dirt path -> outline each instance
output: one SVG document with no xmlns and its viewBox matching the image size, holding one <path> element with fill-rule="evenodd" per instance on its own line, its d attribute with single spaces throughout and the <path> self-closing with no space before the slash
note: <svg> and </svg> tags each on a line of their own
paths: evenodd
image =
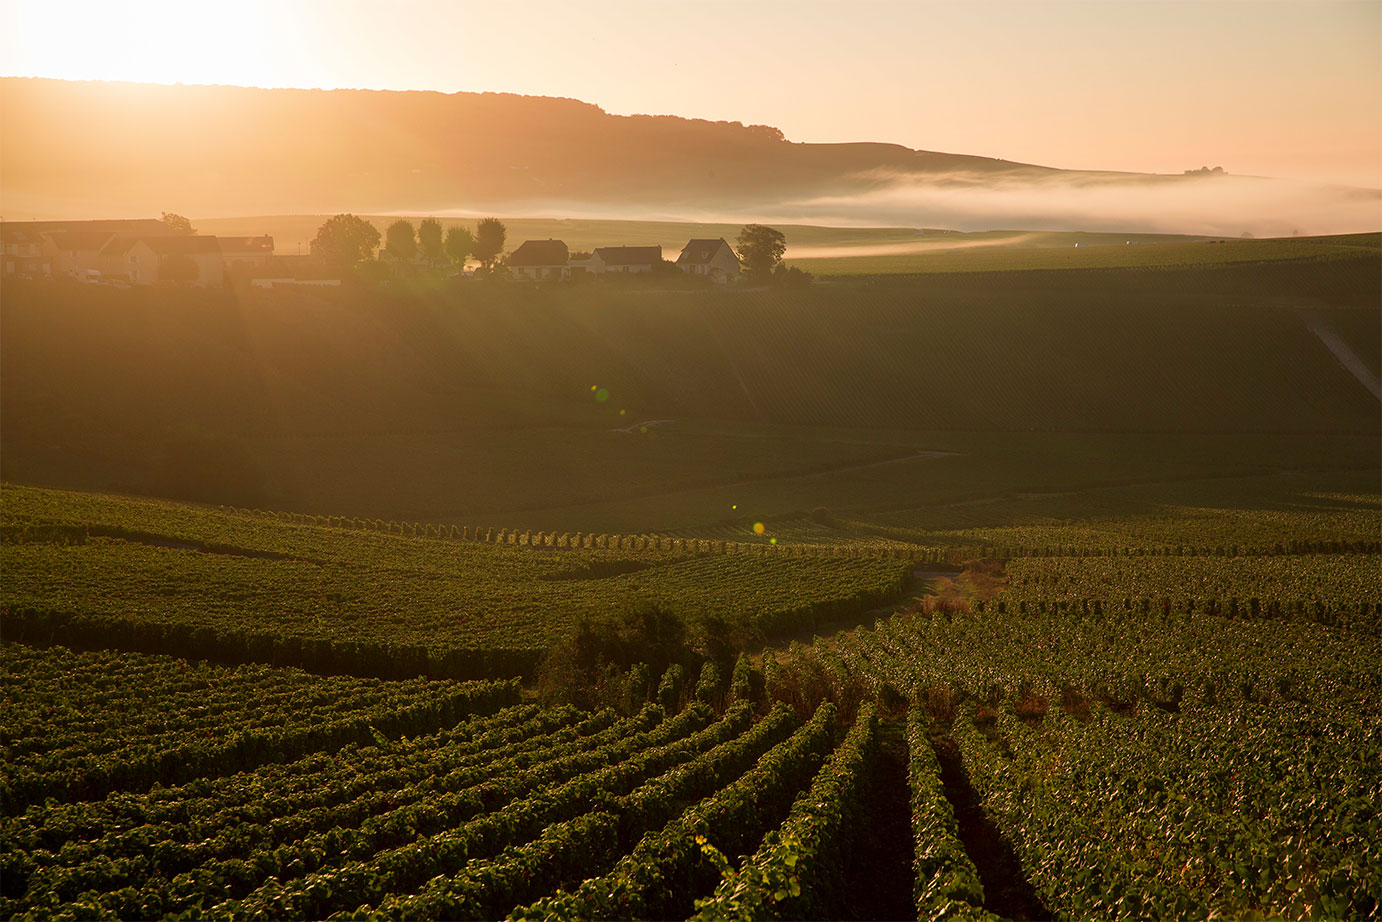
<svg viewBox="0 0 1382 922">
<path fill-rule="evenodd" d="M 1382 384 L 1367 365 L 1325 320 L 1317 312 L 1302 310 L 1299 315 L 1307 328 L 1333 353 L 1341 365 L 1348 371 L 1378 400 L 1382 402 Z"/>
</svg>

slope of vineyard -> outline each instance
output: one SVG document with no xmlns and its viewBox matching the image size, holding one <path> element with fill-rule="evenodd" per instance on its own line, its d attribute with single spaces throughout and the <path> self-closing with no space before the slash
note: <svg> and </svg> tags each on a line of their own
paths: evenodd
<svg viewBox="0 0 1382 922">
<path fill-rule="evenodd" d="M 375 732 L 414 734 L 452 725 L 469 713 L 487 713 L 518 701 L 518 682 L 464 683 L 411 680 L 397 682 L 311 675 L 298 670 L 263 666 L 228 668 L 170 657 L 108 652 L 79 653 L 60 647 L 40 649 L 9 643 L 3 646 L 3 700 L 0 717 L 4 730 L 3 804 L 6 811 L 48 798 L 89 799 L 112 792 L 230 772 L 370 739 Z"/>
<path fill-rule="evenodd" d="M 0 556 L 6 574 L 3 607 L 9 636 L 305 667 L 387 677 L 425 675 L 470 678 L 531 674 L 546 653 L 580 619 L 624 608 L 657 605 L 681 615 L 694 628 L 713 616 L 749 633 L 801 629 L 833 614 L 867 609 L 896 597 L 903 585 L 904 564 L 897 559 L 859 555 L 806 558 L 778 551 L 765 540 L 753 545 L 623 538 L 614 548 L 603 534 L 551 545 L 514 533 L 514 544 L 455 539 L 427 530 L 391 534 L 327 524 L 306 524 L 165 503 L 5 487 L 3 540 Z"/>
<path fill-rule="evenodd" d="M 1060 918 L 1158 918 L 1198 916 L 1370 917 L 1382 903 L 1382 829 L 1371 807 L 1382 795 L 1378 740 L 1382 738 L 1382 648 L 1377 640 L 1292 619 L 1265 630 L 1260 623 L 1202 614 L 1059 610 L 1042 602 L 1042 612 L 981 614 L 943 609 L 908 616 L 764 660 L 767 693 L 777 699 L 910 702 L 919 725 L 912 743 L 961 760 L 963 782 L 1017 853 L 1021 870 L 1048 911 Z M 957 846 L 946 808 L 935 808 L 935 762 L 924 752 L 914 762 L 914 795 L 918 799 L 917 890 L 920 917 L 948 908 L 968 914 L 986 904 L 985 887 Z"/>
</svg>

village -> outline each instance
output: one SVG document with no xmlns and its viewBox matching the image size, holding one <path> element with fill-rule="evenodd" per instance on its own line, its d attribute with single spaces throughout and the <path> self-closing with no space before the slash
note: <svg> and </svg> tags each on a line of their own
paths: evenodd
<svg viewBox="0 0 1382 922">
<path fill-rule="evenodd" d="M 3 258 L 0 269 L 6 277 L 61 280 L 120 286 L 173 285 L 213 289 L 238 284 L 261 288 L 341 285 L 351 266 L 316 252 L 308 255 L 276 254 L 273 236 L 217 236 L 197 234 L 185 218 L 165 213 L 162 219 L 132 219 L 8 222 L 0 223 Z M 674 262 L 664 259 L 662 245 L 597 247 L 589 251 L 571 251 L 562 239 L 526 240 L 505 256 L 467 268 L 468 256 L 439 258 L 416 247 L 400 254 L 395 247 L 370 245 L 360 252 L 360 263 L 372 264 L 374 277 L 421 272 L 444 272 L 456 281 L 496 274 L 527 282 L 560 282 L 595 276 L 621 276 L 677 273 L 717 284 L 736 282 L 741 276 L 740 258 L 727 240 L 719 239 L 690 239 Z"/>
</svg>

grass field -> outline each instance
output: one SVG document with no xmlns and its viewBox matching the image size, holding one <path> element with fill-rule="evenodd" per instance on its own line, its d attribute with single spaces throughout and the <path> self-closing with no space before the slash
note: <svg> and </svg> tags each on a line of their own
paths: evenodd
<svg viewBox="0 0 1382 922">
<path fill-rule="evenodd" d="M 5 437 L 0 452 L 7 479 L 71 488 L 141 493 L 316 513 L 544 529 L 633 531 L 680 529 L 746 515 L 779 516 L 817 508 L 863 513 L 994 498 L 1005 494 L 1293 470 L 1377 469 L 1377 402 L 1301 319 L 1306 310 L 1376 370 L 1382 333 L 1376 262 L 1354 258 L 1175 270 L 1144 269 L 935 275 L 928 280 L 818 286 L 800 293 L 460 287 L 435 294 L 130 291 L 19 283 L 8 286 L 0 347 Z"/>
</svg>

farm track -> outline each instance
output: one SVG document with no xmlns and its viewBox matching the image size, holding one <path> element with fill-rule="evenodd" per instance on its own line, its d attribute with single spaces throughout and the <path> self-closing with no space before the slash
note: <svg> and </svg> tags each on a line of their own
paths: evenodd
<svg viewBox="0 0 1382 922">
<path fill-rule="evenodd" d="M 1342 367 L 1347 371 L 1377 399 L 1382 402 L 1382 383 L 1369 367 L 1325 320 L 1318 313 L 1302 310 L 1300 316 L 1307 329 L 1334 355 Z"/>
</svg>

